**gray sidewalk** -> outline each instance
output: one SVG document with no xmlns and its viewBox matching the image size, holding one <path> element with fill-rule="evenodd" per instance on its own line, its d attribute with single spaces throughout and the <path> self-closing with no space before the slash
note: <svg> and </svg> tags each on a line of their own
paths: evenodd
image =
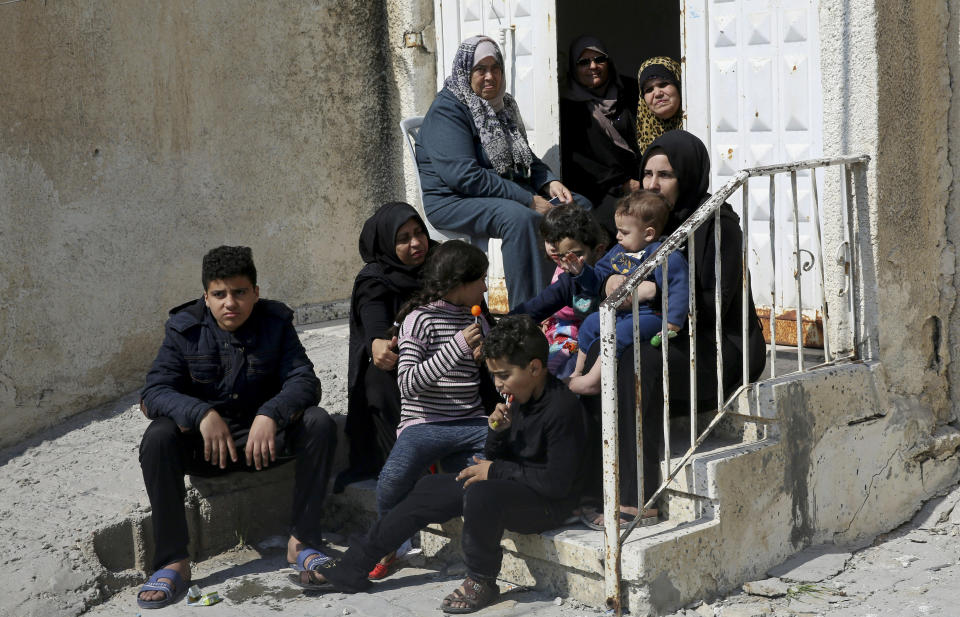
<svg viewBox="0 0 960 617">
<path fill-rule="evenodd" d="M 136 605 L 137 587 L 128 588 L 86 614 L 99 617 L 127 617 L 135 614 L 182 617 L 249 617 L 276 614 L 293 617 L 341 617 L 345 615 L 377 617 L 404 616 L 440 616 L 439 606 L 443 597 L 459 585 L 463 577 L 461 563 L 425 565 L 418 555 L 395 574 L 375 584 L 372 592 L 353 595 L 304 591 L 290 583 L 282 548 L 238 549 L 195 565 L 194 580 L 205 592 L 216 590 L 224 601 L 211 607 L 191 607 L 185 601 L 158 611 L 140 611 Z M 572 617 L 602 613 L 546 594 L 519 588 L 509 589 L 509 585 L 501 582 L 502 600 L 479 614 L 490 616 Z"/>
</svg>

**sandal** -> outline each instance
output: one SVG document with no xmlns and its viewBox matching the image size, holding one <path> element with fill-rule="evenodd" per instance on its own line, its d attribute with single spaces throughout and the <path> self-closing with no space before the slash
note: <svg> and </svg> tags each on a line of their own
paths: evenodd
<svg viewBox="0 0 960 617">
<path fill-rule="evenodd" d="M 328 580 L 318 581 L 315 575 L 319 574 L 318 570 L 302 570 L 294 574 L 290 574 L 288 578 L 295 585 L 304 589 L 311 590 L 334 590 L 333 584 Z"/>
<path fill-rule="evenodd" d="M 472 613 L 491 605 L 499 599 L 500 591 L 495 582 L 489 583 L 483 583 L 475 580 L 468 576 L 462 583 L 463 592 L 459 587 L 444 598 L 440 607 L 444 613 L 453 614 L 463 614 Z M 462 603 L 466 605 L 462 607 L 453 607 L 452 603 Z"/>
<path fill-rule="evenodd" d="M 186 594 L 189 581 L 184 581 L 180 574 L 173 569 L 165 568 L 156 571 L 141 588 L 137 597 L 137 605 L 144 609 L 159 609 L 178 602 Z M 145 600 L 140 597 L 142 593 L 147 591 L 159 591 L 165 594 L 163 598 L 158 600 Z M 172 584 L 164 581 L 159 581 L 160 577 L 172 580 Z"/>
<path fill-rule="evenodd" d="M 580 522 L 590 529 L 601 531 L 605 529 L 602 512 L 585 508 L 580 515 Z M 657 511 L 652 509 L 647 509 L 644 515 L 638 526 L 649 526 L 659 523 L 659 516 Z M 636 517 L 632 515 L 621 512 L 619 518 L 619 527 L 622 529 L 627 527 Z"/>
<path fill-rule="evenodd" d="M 299 552 L 296 559 L 296 563 L 289 563 L 289 567 L 293 568 L 295 571 L 300 572 L 310 570 L 317 571 L 324 567 L 332 561 L 332 558 L 318 550 L 311 548 L 305 548 Z"/>
</svg>

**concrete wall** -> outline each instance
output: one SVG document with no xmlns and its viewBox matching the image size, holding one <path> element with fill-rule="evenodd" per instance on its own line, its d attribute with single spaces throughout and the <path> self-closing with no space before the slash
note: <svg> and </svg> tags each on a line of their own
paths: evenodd
<svg viewBox="0 0 960 617">
<path fill-rule="evenodd" d="M 956 246 L 960 241 L 960 183 L 956 180 L 960 170 L 960 2 L 954 0 L 949 3 L 949 22 L 946 28 L 945 49 L 951 87 L 949 112 L 946 124 L 949 168 L 953 171 L 953 178 L 949 187 L 946 223 L 947 244 L 941 272 L 945 280 L 945 297 L 949 288 L 955 295 L 958 282 Z M 960 341 L 960 306 L 954 301 L 950 315 L 949 327 L 945 329 L 949 342 Z M 953 366 L 949 372 L 950 379 L 949 384 L 951 393 L 960 392 L 960 372 Z M 957 416 L 960 403 L 954 396 L 952 402 L 953 416 Z M 956 343 L 947 346 L 949 351 Z"/>
<path fill-rule="evenodd" d="M 950 23 L 950 11 L 956 12 L 957 1 L 927 0 L 905 3 L 895 0 L 820 2 L 824 107 L 824 145 L 826 154 L 866 153 L 872 156 L 868 177 L 869 201 L 869 246 L 866 256 L 875 268 L 880 294 L 866 307 L 880 337 L 879 356 L 887 370 L 892 406 L 909 408 L 930 426 L 951 421 L 955 417 L 949 389 L 950 335 L 956 328 L 949 320 L 955 305 L 955 252 L 945 224 L 955 168 L 950 167 L 948 119 L 951 115 L 951 91 L 950 61 L 957 72 L 957 21 Z"/>
<path fill-rule="evenodd" d="M 395 88 L 400 95 L 397 101 L 398 120 L 388 128 L 396 133 L 397 144 L 402 137 L 398 124 L 400 118 L 424 115 L 432 102 L 437 91 L 435 30 L 436 26 L 433 0 L 388 0 L 386 4 L 390 58 Z M 403 171 L 406 188 L 406 201 L 420 208 L 415 165 L 404 143 L 403 154 Z M 403 42 L 405 33 L 420 33 L 423 46 L 406 47 Z"/>
<path fill-rule="evenodd" d="M 716 519 L 669 531 L 645 549 L 636 572 L 624 570 L 624 579 L 630 580 L 630 611 L 636 613 L 666 614 L 694 600 L 732 591 L 746 581 L 766 578 L 769 569 L 806 546 L 831 542 L 848 550 L 868 543 L 876 536 L 911 518 L 920 504 L 960 478 L 960 431 L 947 427 L 931 436 L 912 410 L 892 406 L 883 365 L 854 363 L 812 371 L 801 377 L 785 377 L 762 384 L 757 395 L 760 414 L 777 418 L 769 439 L 725 451 L 725 459 L 706 452 L 701 463 L 695 463 L 691 485 L 717 501 Z"/>
<path fill-rule="evenodd" d="M 360 262 L 355 244 L 360 224 L 378 203 L 406 195 L 400 162 L 398 83 L 394 77 L 400 40 L 387 25 L 385 4 L 361 1 L 199 2 L 120 2 L 67 0 L 0 5 L 0 204 L 0 447 L 83 409 L 137 387 L 158 346 L 167 309 L 201 293 L 199 263 L 205 250 L 223 243 L 251 245 L 261 272 L 261 294 L 299 306 L 347 297 Z M 392 2 L 390 12 L 407 4 Z"/>
</svg>

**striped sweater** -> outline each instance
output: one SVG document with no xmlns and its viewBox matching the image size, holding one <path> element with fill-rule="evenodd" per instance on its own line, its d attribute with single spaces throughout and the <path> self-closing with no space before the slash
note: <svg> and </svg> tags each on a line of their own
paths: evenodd
<svg viewBox="0 0 960 617">
<path fill-rule="evenodd" d="M 480 394 L 480 369 L 474 360 L 472 352 L 461 331 L 475 321 L 469 309 L 441 300 L 416 308 L 405 319 L 399 330 L 398 382 L 401 395 L 401 419 L 398 429 L 398 434 L 408 426 L 429 422 L 438 422 L 485 416 Z M 490 327 L 482 315 L 479 322 L 484 336 L 488 333 Z"/>
</svg>

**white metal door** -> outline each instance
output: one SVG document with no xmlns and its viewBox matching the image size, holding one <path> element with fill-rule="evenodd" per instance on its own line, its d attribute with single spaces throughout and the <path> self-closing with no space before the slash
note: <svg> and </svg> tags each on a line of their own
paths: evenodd
<svg viewBox="0 0 960 617">
<path fill-rule="evenodd" d="M 706 142 L 711 154 L 713 188 L 721 186 L 740 168 L 788 162 L 822 156 L 822 115 L 817 0 L 681 0 L 684 57 L 684 101 L 687 107 L 687 128 Z M 753 292 L 758 307 L 770 307 L 775 280 L 777 312 L 798 307 L 795 278 L 797 251 L 790 180 L 788 176 L 777 181 L 774 254 L 771 250 L 769 183 L 765 178 L 750 181 L 749 241 Z M 812 210 L 809 171 L 798 174 L 799 246 L 805 263 L 818 254 Z M 801 290 L 804 313 L 812 315 L 822 302 L 815 268 L 803 273 Z M 732 204 L 743 217 L 740 196 Z M 775 255 L 776 271 L 770 266 Z"/>
</svg>

